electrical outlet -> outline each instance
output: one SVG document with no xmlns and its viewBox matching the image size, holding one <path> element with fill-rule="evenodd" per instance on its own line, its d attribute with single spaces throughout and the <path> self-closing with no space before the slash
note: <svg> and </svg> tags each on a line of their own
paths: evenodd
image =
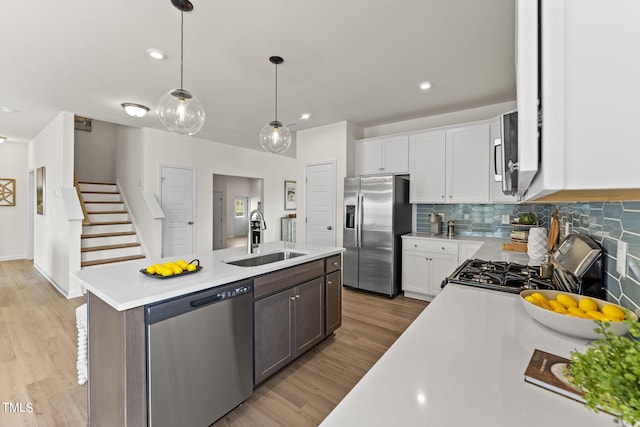
<svg viewBox="0 0 640 427">
<path fill-rule="evenodd" d="M 502 215 L 502 224 L 510 224 L 510 215 L 506 214 Z"/>
<path fill-rule="evenodd" d="M 618 241 L 617 248 L 617 254 L 616 269 L 618 273 L 620 273 L 621 277 L 626 277 L 627 253 L 628 247 L 628 243 L 624 241 Z"/>
<path fill-rule="evenodd" d="M 441 212 L 437 214 L 441 216 L 440 217 L 444 220 L 445 214 Z"/>
</svg>

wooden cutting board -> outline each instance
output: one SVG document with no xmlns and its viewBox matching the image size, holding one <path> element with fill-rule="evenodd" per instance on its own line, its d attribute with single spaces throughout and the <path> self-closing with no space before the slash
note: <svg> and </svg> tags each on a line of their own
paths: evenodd
<svg viewBox="0 0 640 427">
<path fill-rule="evenodd" d="M 551 222 L 548 235 L 548 249 L 550 253 L 558 240 L 559 228 L 559 222 L 557 216 L 557 210 L 554 210 L 552 214 Z"/>
</svg>

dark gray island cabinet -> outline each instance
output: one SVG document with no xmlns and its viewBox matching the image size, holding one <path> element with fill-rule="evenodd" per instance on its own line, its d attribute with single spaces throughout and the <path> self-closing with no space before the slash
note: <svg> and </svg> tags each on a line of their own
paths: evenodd
<svg viewBox="0 0 640 427">
<path fill-rule="evenodd" d="M 248 278 L 253 280 L 254 292 L 253 306 L 254 314 L 254 386 L 264 380 L 327 337 L 341 325 L 341 253 Z M 148 384 L 146 339 L 144 305 L 118 310 L 88 289 L 87 296 L 89 312 L 88 333 L 89 349 L 88 414 L 89 426 L 148 426 L 147 414 Z"/>
<path fill-rule="evenodd" d="M 258 384 L 275 373 L 328 336 L 341 325 L 341 254 L 267 274 L 254 278 L 254 332 L 255 336 L 254 383 Z"/>
</svg>

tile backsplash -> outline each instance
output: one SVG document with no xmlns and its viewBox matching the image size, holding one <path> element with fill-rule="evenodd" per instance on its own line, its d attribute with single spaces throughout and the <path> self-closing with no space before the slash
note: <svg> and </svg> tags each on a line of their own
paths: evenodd
<svg viewBox="0 0 640 427">
<path fill-rule="evenodd" d="M 502 224 L 502 215 L 509 215 L 510 220 L 526 212 L 535 212 L 539 219 L 539 225 L 548 229 L 553 210 L 557 208 L 560 225 L 560 239 L 567 233 L 577 232 L 588 235 L 600 244 L 604 251 L 604 280 L 608 295 L 608 299 L 634 310 L 640 310 L 640 201 L 629 202 L 595 202 L 587 203 L 545 204 L 417 204 L 416 209 L 416 232 L 429 233 L 431 227 L 429 213 L 444 213 L 443 233 L 446 232 L 446 224 L 448 220 L 454 220 L 456 234 L 486 236 L 501 238 L 508 238 L 513 226 Z M 626 278 L 616 271 L 617 247 L 620 242 L 626 242 L 628 246 L 627 257 Z"/>
<path fill-rule="evenodd" d="M 448 220 L 454 220 L 456 234 L 484 236 L 503 238 L 508 238 L 513 228 L 510 224 L 502 224 L 503 215 L 508 215 L 510 223 L 516 217 L 524 213 L 535 212 L 538 217 L 540 226 L 548 228 L 550 220 L 550 206 L 539 204 L 522 204 L 518 205 L 510 204 L 418 204 L 416 210 L 416 232 L 429 233 L 431 225 L 429 214 L 444 213 L 443 231 L 447 229 L 446 225 Z"/>
<path fill-rule="evenodd" d="M 629 202 L 600 202 L 561 204 L 553 206 L 558 210 L 560 223 L 560 237 L 564 236 L 567 231 L 567 223 L 570 232 L 577 232 L 588 235 L 602 246 L 604 253 L 604 279 L 608 294 L 608 299 L 616 302 L 633 310 L 638 310 L 640 306 L 640 200 Z M 617 272 L 617 249 L 620 242 L 626 242 L 628 246 L 627 255 L 626 278 Z"/>
</svg>

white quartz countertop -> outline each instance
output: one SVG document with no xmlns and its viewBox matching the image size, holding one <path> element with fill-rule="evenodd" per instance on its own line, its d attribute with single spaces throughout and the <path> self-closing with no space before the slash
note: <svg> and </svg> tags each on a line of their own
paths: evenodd
<svg viewBox="0 0 640 427">
<path fill-rule="evenodd" d="M 284 242 L 271 242 L 262 244 L 254 255 L 287 250 L 305 253 L 305 255 L 256 267 L 244 267 L 227 264 L 223 261 L 233 260 L 249 256 L 245 247 L 232 248 L 151 260 L 143 260 L 118 266 L 100 267 L 77 271 L 75 275 L 83 287 L 100 298 L 115 309 L 121 311 L 206 289 L 289 267 L 343 252 L 343 248 Z M 174 277 L 166 279 L 157 279 L 143 275 L 139 270 L 149 265 L 183 258 L 188 262 L 197 258 L 203 268 L 198 272 L 180 277 Z"/>
<path fill-rule="evenodd" d="M 448 284 L 323 422 L 321 426 L 416 426 L 479 427 L 578 426 L 611 426 L 613 417 L 604 413 L 594 413 L 578 402 L 525 382 L 523 373 L 535 348 L 567 357 L 573 349 L 584 350 L 587 341 L 569 337 L 555 332 L 534 321 L 525 311 L 518 295 Z"/>
<path fill-rule="evenodd" d="M 483 245 L 472 257 L 485 260 L 513 262 L 523 264 L 529 264 L 529 258 L 526 252 L 506 251 L 502 250 L 502 243 L 511 243 L 511 240 L 492 237 L 477 236 L 457 235 L 450 237 L 443 235 L 432 235 L 424 233 L 409 233 L 402 236 L 402 238 L 416 238 L 440 241 L 449 241 L 461 243 L 478 243 Z M 460 260 L 461 263 L 465 260 Z"/>
</svg>

